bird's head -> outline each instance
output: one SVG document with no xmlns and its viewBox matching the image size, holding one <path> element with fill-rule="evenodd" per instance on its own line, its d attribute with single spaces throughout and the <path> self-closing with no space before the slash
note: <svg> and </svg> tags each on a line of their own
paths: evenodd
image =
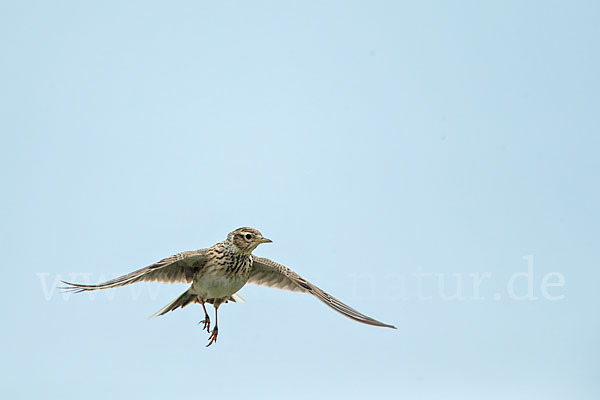
<svg viewBox="0 0 600 400">
<path fill-rule="evenodd" d="M 257 230 L 252 228 L 246 227 L 241 227 L 229 233 L 227 240 L 239 251 L 245 253 L 251 253 L 259 244 L 272 242 L 271 240 L 266 238 Z"/>
</svg>

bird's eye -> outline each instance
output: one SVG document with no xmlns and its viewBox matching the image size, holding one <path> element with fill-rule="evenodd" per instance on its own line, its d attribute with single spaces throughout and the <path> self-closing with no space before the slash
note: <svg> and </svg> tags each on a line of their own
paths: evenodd
<svg viewBox="0 0 600 400">
<path fill-rule="evenodd" d="M 245 235 L 245 239 L 247 240 L 251 240 L 252 239 L 252 235 L 248 233 L 248 234 Z"/>
</svg>

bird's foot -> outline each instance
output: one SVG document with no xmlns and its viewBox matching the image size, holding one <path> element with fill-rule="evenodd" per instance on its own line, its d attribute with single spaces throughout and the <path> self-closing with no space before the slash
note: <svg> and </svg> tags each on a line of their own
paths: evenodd
<svg viewBox="0 0 600 400">
<path fill-rule="evenodd" d="M 204 320 L 201 321 L 197 324 L 203 324 L 203 328 L 201 329 L 208 331 L 206 332 L 210 332 L 210 319 L 208 315 L 206 315 Z"/>
<path fill-rule="evenodd" d="M 215 326 L 211 333 L 211 334 L 209 337 L 209 343 L 205 346 L 207 347 L 211 345 L 217 341 L 218 332 L 218 328 L 219 327 Z"/>
</svg>

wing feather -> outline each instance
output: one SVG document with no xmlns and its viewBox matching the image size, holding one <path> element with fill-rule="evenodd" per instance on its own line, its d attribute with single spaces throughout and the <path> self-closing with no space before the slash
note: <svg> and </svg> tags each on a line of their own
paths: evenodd
<svg viewBox="0 0 600 400">
<path fill-rule="evenodd" d="M 150 282 L 154 281 L 166 283 L 191 283 L 196 272 L 202 268 L 206 262 L 207 258 L 206 249 L 182 252 L 168 257 L 148 266 L 130 273 L 96 285 L 90 285 L 62 282 L 69 286 L 62 288 L 66 290 L 71 290 L 78 293 L 80 292 L 119 287 L 141 281 Z"/>
<path fill-rule="evenodd" d="M 361 313 L 345 304 L 304 279 L 290 269 L 269 259 L 255 256 L 253 259 L 253 265 L 251 274 L 248 283 L 269 287 L 287 290 L 298 291 L 311 294 L 316 297 L 325 304 L 346 317 L 365 324 L 392 328 L 397 329 L 392 325 L 386 324 L 369 317 Z"/>
</svg>

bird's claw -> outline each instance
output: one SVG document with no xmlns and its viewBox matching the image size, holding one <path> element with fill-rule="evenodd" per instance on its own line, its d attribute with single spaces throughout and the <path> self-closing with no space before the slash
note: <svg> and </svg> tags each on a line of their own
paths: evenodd
<svg viewBox="0 0 600 400">
<path fill-rule="evenodd" d="M 215 327 L 212 331 L 210 336 L 209 337 L 209 343 L 205 346 L 208 347 L 217 341 L 218 332 L 218 328 L 216 325 Z"/>
<path fill-rule="evenodd" d="M 201 321 L 197 324 L 203 324 L 203 328 L 201 329 L 208 331 L 206 332 L 210 332 L 210 319 L 208 315 L 206 315 L 204 320 Z"/>
</svg>

